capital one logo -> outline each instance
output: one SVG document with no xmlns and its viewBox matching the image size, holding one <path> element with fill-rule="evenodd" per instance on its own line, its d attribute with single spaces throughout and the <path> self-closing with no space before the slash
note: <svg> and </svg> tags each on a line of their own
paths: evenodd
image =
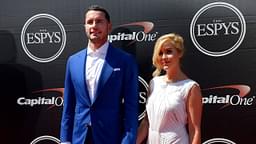
<svg viewBox="0 0 256 144">
<path fill-rule="evenodd" d="M 246 23 L 243 14 L 234 6 L 228 3 L 222 2 L 215 2 L 204 6 L 195 14 L 191 22 L 190 27 L 190 35 L 193 43 L 198 50 L 203 53 L 209 56 L 218 57 L 227 55 L 235 51 L 239 47 L 243 40 L 245 36 L 246 32 Z"/>
<path fill-rule="evenodd" d="M 251 89 L 248 85 L 244 85 L 238 84 L 240 85 L 223 85 L 225 86 L 214 87 L 206 89 L 202 89 L 203 94 L 204 93 L 207 93 L 205 97 L 202 98 L 202 100 L 203 104 L 207 104 L 212 105 L 212 104 L 217 105 L 217 104 L 224 105 L 219 108 L 222 109 L 229 106 L 250 106 L 254 104 L 256 97 L 254 96 L 250 96 L 252 97 L 247 96 Z"/>
<path fill-rule="evenodd" d="M 37 14 L 28 19 L 24 25 L 22 29 L 21 36 L 21 41 L 22 47 L 27 56 L 33 60 L 41 63 L 45 63 L 50 62 L 58 58 L 64 49 L 66 44 L 66 33 L 64 27 L 61 22 L 57 18 L 52 15 L 48 14 Z"/>
<path fill-rule="evenodd" d="M 48 106 L 48 110 L 54 107 L 58 107 L 63 106 L 64 99 L 63 101 L 64 93 L 64 88 L 52 88 L 48 89 L 45 89 L 32 92 L 33 96 L 37 96 L 38 94 L 38 97 L 33 98 L 19 97 L 17 100 L 17 104 L 21 106 L 28 106 L 32 107 L 36 106 L 40 106 L 45 105 L 43 106 Z M 44 95 L 49 95 L 46 97 L 42 95 Z"/>
<path fill-rule="evenodd" d="M 137 41 L 138 42 L 155 41 L 158 33 L 159 32 L 149 33 L 154 28 L 154 24 L 151 22 L 146 21 L 142 21 L 140 22 L 134 22 L 126 24 L 123 24 L 116 27 L 114 29 L 112 32 L 112 34 L 108 36 L 108 38 L 109 42 L 120 41 L 132 41 L 129 44 L 133 43 Z M 131 32 L 130 27 L 134 28 L 133 29 Z M 141 29 L 142 27 L 142 30 L 137 30 L 138 28 Z"/>
<path fill-rule="evenodd" d="M 58 107 L 63 106 L 64 100 L 64 88 L 48 88 L 50 89 L 46 89 L 35 91 L 32 94 L 36 96 L 36 95 L 40 95 L 38 97 L 32 98 L 19 97 L 17 100 L 17 104 L 21 106 L 28 106 L 32 107 L 37 106 L 48 106 L 47 110 L 49 110 L 55 107 Z M 141 120 L 145 115 L 145 105 L 146 105 L 148 89 L 149 87 L 147 83 L 143 78 L 139 76 L 138 78 L 139 84 L 139 114 L 138 119 Z M 48 97 L 42 96 L 43 94 L 46 95 L 48 95 Z"/>
</svg>

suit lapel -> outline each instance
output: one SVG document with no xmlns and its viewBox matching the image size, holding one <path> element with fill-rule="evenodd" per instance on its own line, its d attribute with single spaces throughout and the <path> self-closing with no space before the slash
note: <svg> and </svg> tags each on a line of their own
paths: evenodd
<svg viewBox="0 0 256 144">
<path fill-rule="evenodd" d="M 100 93 L 102 90 L 102 89 L 110 77 L 113 71 L 113 67 L 109 64 L 111 64 L 114 57 L 113 56 L 111 50 L 113 48 L 109 45 L 107 53 L 103 67 L 101 73 L 99 80 L 99 82 L 97 88 L 96 94 L 94 99 L 94 103 L 95 101 L 100 94 Z"/>
<path fill-rule="evenodd" d="M 92 102 L 91 102 L 87 86 L 86 81 L 86 70 L 85 66 L 86 68 L 87 49 L 85 49 L 81 56 L 80 60 L 79 58 L 81 64 L 77 64 L 77 65 L 81 65 L 82 66 L 80 70 L 82 76 L 83 86 L 81 87 L 84 87 L 84 94 L 86 98 L 85 99 L 86 103 L 89 105 L 91 105 Z"/>
</svg>

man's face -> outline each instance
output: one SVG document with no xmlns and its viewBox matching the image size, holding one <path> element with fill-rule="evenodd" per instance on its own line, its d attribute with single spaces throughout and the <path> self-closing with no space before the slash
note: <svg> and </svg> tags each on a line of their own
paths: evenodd
<svg viewBox="0 0 256 144">
<path fill-rule="evenodd" d="M 111 23 L 107 21 L 107 20 L 104 13 L 100 11 L 91 10 L 87 12 L 85 16 L 85 28 L 86 34 L 90 42 L 91 41 L 93 43 L 102 43 L 102 44 L 106 42 L 108 37 L 108 35 L 111 30 Z"/>
</svg>

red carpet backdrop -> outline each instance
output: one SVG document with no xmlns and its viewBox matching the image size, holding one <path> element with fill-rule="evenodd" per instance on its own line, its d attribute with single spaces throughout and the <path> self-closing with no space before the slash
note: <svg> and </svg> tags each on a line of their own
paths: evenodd
<svg viewBox="0 0 256 144">
<path fill-rule="evenodd" d="M 63 103 L 64 78 L 67 57 L 87 46 L 87 41 L 84 31 L 84 11 L 90 4 L 98 4 L 104 6 L 110 13 L 113 24 L 113 30 L 109 37 L 109 41 L 115 46 L 119 46 L 136 57 L 139 67 L 139 74 L 140 90 L 139 97 L 140 109 L 139 120 L 143 119 L 147 96 L 148 86 L 153 69 L 151 60 L 154 44 L 157 38 L 164 34 L 172 32 L 178 33 L 184 37 L 186 50 L 182 63 L 182 67 L 189 77 L 197 81 L 201 86 L 203 95 L 202 144 L 248 144 L 255 143 L 256 117 L 256 81 L 255 77 L 256 69 L 256 0 L 245 0 L 241 1 L 227 0 L 220 1 L 212 0 L 134 0 L 127 1 L 113 0 L 36 0 L 2 0 L 0 7 L 0 96 L 1 100 L 0 109 L 0 127 L 1 143 L 10 144 L 55 144 L 59 143 L 60 122 Z"/>
</svg>

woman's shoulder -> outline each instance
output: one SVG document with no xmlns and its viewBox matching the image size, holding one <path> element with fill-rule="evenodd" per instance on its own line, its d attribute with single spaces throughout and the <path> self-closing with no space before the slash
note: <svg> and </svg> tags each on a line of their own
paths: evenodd
<svg viewBox="0 0 256 144">
<path fill-rule="evenodd" d="M 160 82 L 158 81 L 164 81 L 164 76 L 162 75 L 158 76 L 155 76 L 150 80 L 156 82 L 156 81 Z"/>
<path fill-rule="evenodd" d="M 154 88 L 156 88 L 157 85 L 161 85 L 162 81 L 161 82 L 162 77 L 161 79 L 162 76 L 154 76 L 149 82 L 149 93 L 151 93 L 152 92 Z"/>
<path fill-rule="evenodd" d="M 199 86 L 199 83 L 192 79 L 188 78 L 186 81 L 186 83 L 190 85 L 194 85 Z"/>
</svg>

